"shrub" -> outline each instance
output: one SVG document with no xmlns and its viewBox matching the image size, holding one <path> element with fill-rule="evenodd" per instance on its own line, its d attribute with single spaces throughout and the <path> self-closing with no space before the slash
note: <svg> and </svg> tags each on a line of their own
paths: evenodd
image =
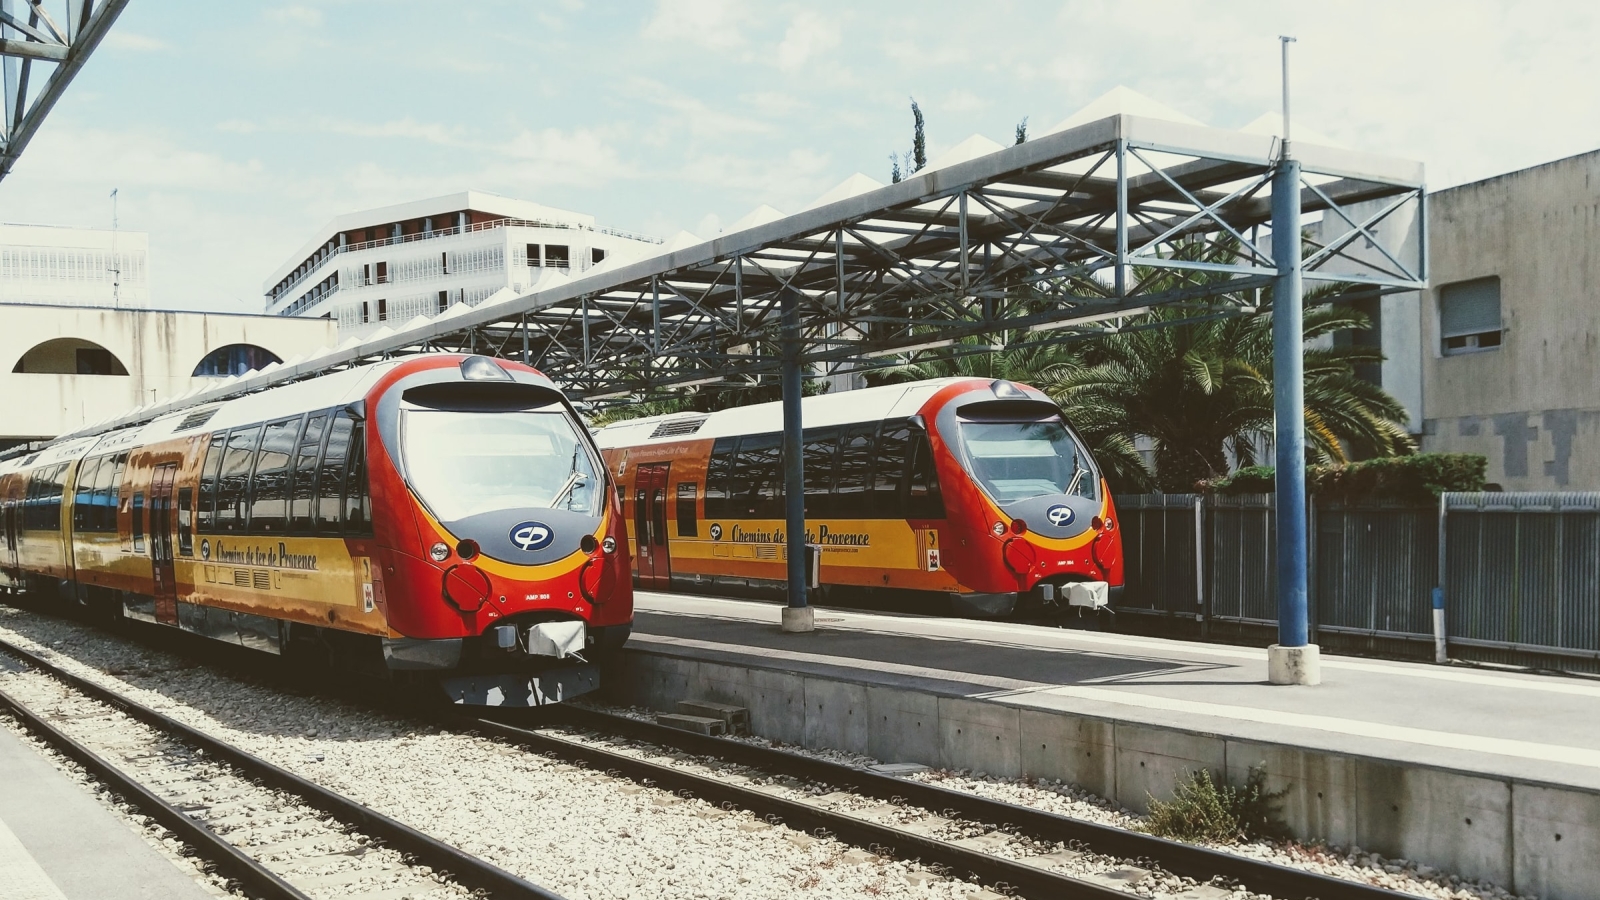
<svg viewBox="0 0 1600 900">
<path fill-rule="evenodd" d="M 1406 503 L 1430 503 L 1436 501 L 1440 493 L 1448 491 L 1482 491 L 1485 481 L 1487 458 L 1476 454 L 1444 453 L 1426 453 L 1397 457 L 1380 458 L 1337 466 L 1311 466 L 1307 472 L 1308 489 L 1314 496 L 1348 502 L 1367 500 L 1388 500 Z M 1242 468 L 1226 477 L 1205 482 L 1206 492 L 1221 495 L 1268 493 L 1274 489 L 1274 468 L 1257 466 Z"/>
<path fill-rule="evenodd" d="M 1284 791 L 1268 792 L 1265 786 L 1265 765 L 1251 766 L 1245 785 L 1217 784 L 1207 769 L 1192 773 L 1177 784 L 1172 801 L 1165 802 L 1150 798 L 1150 814 L 1144 830 L 1156 836 L 1193 842 L 1202 841 L 1229 843 L 1245 840 L 1282 837 L 1287 831 L 1276 808 Z"/>
</svg>

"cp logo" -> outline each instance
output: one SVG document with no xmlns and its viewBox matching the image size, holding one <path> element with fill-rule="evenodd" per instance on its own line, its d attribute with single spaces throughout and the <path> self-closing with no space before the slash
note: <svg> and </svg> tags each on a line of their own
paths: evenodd
<svg viewBox="0 0 1600 900">
<path fill-rule="evenodd" d="M 517 524 L 510 532 L 510 541 L 521 550 L 530 552 L 539 550 L 549 545 L 553 541 L 554 533 L 550 527 L 542 523 L 531 521 Z"/>
<path fill-rule="evenodd" d="M 714 523 L 710 526 L 709 533 L 713 541 L 720 541 L 723 535 L 723 530 L 720 524 Z"/>
<path fill-rule="evenodd" d="M 1057 527 L 1061 527 L 1070 524 L 1076 516 L 1070 507 L 1063 505 L 1057 505 L 1052 507 L 1047 511 L 1046 515 L 1051 524 Z"/>
</svg>

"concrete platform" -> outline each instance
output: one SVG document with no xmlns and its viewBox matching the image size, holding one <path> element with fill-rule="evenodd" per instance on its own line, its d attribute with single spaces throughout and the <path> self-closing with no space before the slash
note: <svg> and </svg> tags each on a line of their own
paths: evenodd
<svg viewBox="0 0 1600 900">
<path fill-rule="evenodd" d="M 0 898 L 7 900 L 210 900 L 211 894 L 75 783 L 7 729 L 0 729 Z"/>
<path fill-rule="evenodd" d="M 819 609 L 812 634 L 784 634 L 775 604 L 639 592 L 636 629 L 611 690 L 620 699 L 662 709 L 686 697 L 747 705 L 753 732 L 807 746 L 866 753 L 883 760 L 1063 779 L 1136 810 L 1170 794 L 1177 778 L 1202 767 L 1241 781 L 1251 765 L 1266 764 L 1270 787 L 1285 790 L 1283 814 L 1298 836 L 1372 849 L 1552 900 L 1592 896 L 1600 879 L 1600 683 L 1586 680 L 1324 656 L 1321 686 L 1297 687 L 1269 685 L 1265 650 L 1033 626 Z"/>
</svg>

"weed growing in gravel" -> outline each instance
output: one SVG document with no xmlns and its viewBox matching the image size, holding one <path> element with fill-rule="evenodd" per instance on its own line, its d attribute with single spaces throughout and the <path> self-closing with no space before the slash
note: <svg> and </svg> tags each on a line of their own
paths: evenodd
<svg viewBox="0 0 1600 900">
<path fill-rule="evenodd" d="M 1209 771 L 1202 769 L 1189 775 L 1177 784 L 1172 801 L 1165 802 L 1150 798 L 1150 815 L 1142 829 L 1157 836 L 1187 841 L 1210 841 L 1224 843 L 1282 837 L 1288 832 L 1276 808 L 1285 791 L 1270 792 L 1265 788 L 1266 773 L 1264 764 L 1250 767 L 1244 786 L 1215 782 Z"/>
</svg>

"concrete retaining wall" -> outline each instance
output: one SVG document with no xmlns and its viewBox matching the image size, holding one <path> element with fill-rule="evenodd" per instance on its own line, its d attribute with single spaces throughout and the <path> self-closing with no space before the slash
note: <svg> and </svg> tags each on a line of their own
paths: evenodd
<svg viewBox="0 0 1600 900">
<path fill-rule="evenodd" d="M 997 698 L 951 696 L 785 670 L 695 659 L 652 651 L 628 650 L 605 682 L 612 700 L 665 711 L 684 698 L 744 705 L 755 734 L 803 746 L 865 754 L 887 762 L 913 762 L 1011 777 L 1027 775 L 1071 782 L 1133 810 L 1146 811 L 1149 797 L 1168 799 L 1178 778 L 1201 768 L 1242 783 L 1250 766 L 1265 763 L 1270 790 L 1284 790 L 1283 817 L 1297 836 L 1414 860 L 1469 878 L 1484 878 L 1542 900 L 1592 898 L 1600 881 L 1600 793 L 1449 770 L 1026 707 Z"/>
</svg>

